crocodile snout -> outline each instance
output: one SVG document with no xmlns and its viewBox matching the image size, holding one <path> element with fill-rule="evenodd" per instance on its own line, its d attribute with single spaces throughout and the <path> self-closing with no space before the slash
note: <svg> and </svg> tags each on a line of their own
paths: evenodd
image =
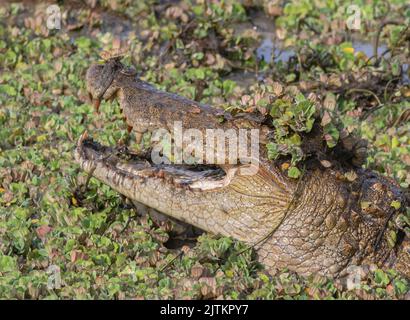
<svg viewBox="0 0 410 320">
<path fill-rule="evenodd" d="M 118 88 L 114 84 L 114 80 L 118 72 L 122 70 L 122 65 L 119 65 L 118 62 L 112 61 L 114 62 L 108 62 L 103 65 L 95 64 L 90 67 L 87 71 L 86 76 L 86 86 L 90 99 L 93 103 L 95 109 L 98 114 L 99 111 L 100 104 L 102 99 L 109 99 L 113 97 Z"/>
</svg>

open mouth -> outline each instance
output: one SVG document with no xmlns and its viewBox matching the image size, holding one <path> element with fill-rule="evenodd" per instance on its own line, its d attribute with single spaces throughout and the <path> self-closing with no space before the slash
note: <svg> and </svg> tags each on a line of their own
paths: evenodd
<svg viewBox="0 0 410 320">
<path fill-rule="evenodd" d="M 115 173 L 133 178 L 147 178 L 152 177 L 163 178 L 166 182 L 171 183 L 177 187 L 187 187 L 194 189 L 208 190 L 223 187 L 229 183 L 229 175 L 223 169 L 215 165 L 211 165 L 163 164 L 155 164 L 151 159 L 150 155 L 137 155 L 131 152 L 125 147 L 120 147 L 116 148 L 104 146 L 96 142 L 89 138 L 86 132 L 79 139 L 74 155 L 77 161 L 85 171 L 92 172 L 98 167 L 103 171 Z"/>
</svg>

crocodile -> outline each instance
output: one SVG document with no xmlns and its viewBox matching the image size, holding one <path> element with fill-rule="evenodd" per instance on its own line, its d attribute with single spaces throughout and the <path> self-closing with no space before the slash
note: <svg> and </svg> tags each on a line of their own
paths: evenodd
<svg viewBox="0 0 410 320">
<path fill-rule="evenodd" d="M 259 261 L 269 270 L 286 268 L 302 275 L 316 274 L 338 278 L 347 274 L 352 266 L 374 264 L 381 268 L 394 268 L 407 277 L 410 277 L 410 240 L 402 230 L 397 230 L 397 240 L 392 244 L 388 236 L 394 219 L 400 212 L 390 204 L 399 202 L 402 210 L 408 203 L 408 197 L 396 182 L 369 170 L 356 166 L 344 164 L 328 167 L 317 165 L 313 162 L 307 166 L 299 179 L 288 178 L 279 163 L 269 160 L 265 147 L 259 148 L 257 170 L 252 174 L 241 174 L 241 164 L 196 164 L 156 163 L 149 154 L 134 154 L 126 149 L 103 146 L 91 139 L 85 133 L 79 138 L 73 157 L 83 170 L 133 201 L 145 205 L 173 218 L 211 233 L 231 237 L 244 242 L 255 249 Z M 124 68 L 117 60 L 115 66 L 93 65 L 88 69 L 86 77 L 87 90 L 94 101 L 118 98 L 128 125 L 139 134 L 159 128 L 170 128 L 173 122 L 180 120 L 185 128 L 210 129 L 220 129 L 261 128 L 261 146 L 267 142 L 264 138 L 269 130 L 261 119 L 230 116 L 224 112 L 177 95 L 158 90 L 129 72 L 123 72 Z M 355 179 L 344 179 L 346 171 L 353 172 Z"/>
</svg>

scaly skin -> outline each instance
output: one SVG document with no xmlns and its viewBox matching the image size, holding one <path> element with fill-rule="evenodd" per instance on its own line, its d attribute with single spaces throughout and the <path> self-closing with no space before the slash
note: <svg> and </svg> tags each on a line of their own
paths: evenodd
<svg viewBox="0 0 410 320">
<path fill-rule="evenodd" d="M 87 89 L 95 104 L 98 105 L 101 99 L 107 99 L 118 98 L 128 126 L 132 127 L 136 133 L 141 134 L 158 128 L 162 128 L 172 132 L 175 121 L 180 121 L 184 129 L 194 128 L 205 132 L 206 129 L 222 129 L 226 130 L 230 129 L 249 128 L 247 129 L 257 128 L 261 130 L 261 137 L 262 141 L 268 130 L 267 126 L 262 126 L 258 121 L 245 116 L 233 118 L 229 113 L 217 109 L 185 98 L 177 95 L 157 90 L 151 85 L 136 78 L 124 69 L 120 71 L 118 62 L 110 61 L 103 65 L 93 65 L 88 69 L 86 77 Z"/>
<path fill-rule="evenodd" d="M 383 267 L 394 267 L 409 278 L 409 240 L 399 232 L 398 240 L 394 248 L 389 247 L 387 239 L 388 232 L 387 223 L 397 213 L 390 205 L 393 200 L 400 201 L 404 208 L 406 200 L 400 189 L 395 183 L 366 170 L 355 169 L 358 177 L 353 183 L 340 179 L 344 169 L 309 168 L 299 182 L 286 177 L 278 167 L 266 158 L 265 148 L 261 148 L 259 156 L 259 172 L 252 176 L 241 176 L 235 167 L 225 168 L 226 176 L 209 178 L 196 172 L 194 166 L 157 165 L 136 159 L 125 159 L 111 150 L 91 142 L 84 136 L 79 139 L 74 158 L 84 170 L 129 198 L 144 204 L 177 219 L 196 226 L 206 231 L 232 237 L 255 246 L 259 260 L 269 268 L 287 268 L 303 275 L 315 273 L 336 277 L 345 274 L 348 266 L 373 263 Z M 258 122 L 228 119 L 222 123 L 216 120 L 220 113 L 210 108 L 178 96 L 158 91 L 145 83 L 119 72 L 114 77 L 112 84 L 103 95 L 104 99 L 118 96 L 128 123 L 141 132 L 168 126 L 175 120 L 183 122 L 184 128 L 226 128 L 257 127 Z M 87 87 L 92 97 L 97 98 L 94 93 L 100 90 L 96 81 L 101 75 L 101 67 L 92 66 L 87 73 Z M 203 182 L 215 183 L 213 188 L 203 189 Z M 361 203 L 370 203 L 366 208 L 361 209 Z"/>
</svg>

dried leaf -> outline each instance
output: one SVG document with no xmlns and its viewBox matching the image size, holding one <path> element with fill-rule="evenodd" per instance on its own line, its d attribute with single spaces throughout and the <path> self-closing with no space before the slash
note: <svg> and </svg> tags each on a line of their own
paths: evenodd
<svg viewBox="0 0 410 320">
<path fill-rule="evenodd" d="M 284 171 L 286 170 L 290 167 L 290 163 L 286 162 L 285 162 L 281 165 L 281 169 Z"/>
<path fill-rule="evenodd" d="M 41 226 L 36 229 L 36 233 L 39 238 L 43 240 L 44 240 L 46 236 L 52 229 L 52 228 L 47 225 L 42 225 L 44 226 Z"/>
<path fill-rule="evenodd" d="M 326 111 L 325 111 L 321 121 L 321 124 L 323 127 L 330 123 L 331 123 L 332 120 L 329 113 Z"/>
<path fill-rule="evenodd" d="M 321 160 L 320 163 L 321 163 L 323 167 L 328 168 L 332 166 L 331 162 L 330 162 L 327 160 Z"/>
<path fill-rule="evenodd" d="M 79 250 L 72 250 L 70 254 L 70 259 L 72 263 L 73 263 L 79 260 L 85 260 L 87 257 L 87 255 L 83 252 Z"/>
<path fill-rule="evenodd" d="M 358 176 L 357 176 L 356 172 L 352 171 L 348 171 L 350 172 L 346 172 L 344 175 L 348 181 L 352 182 L 356 180 Z"/>
<path fill-rule="evenodd" d="M 201 265 L 198 263 L 191 268 L 191 276 L 194 278 L 198 279 L 203 275 L 204 271 L 205 268 Z"/>
<path fill-rule="evenodd" d="M 327 93 L 327 94 L 324 101 L 324 108 L 329 110 L 331 111 L 335 110 L 336 104 L 336 98 L 334 94 L 332 93 Z"/>
<path fill-rule="evenodd" d="M 275 82 L 272 84 L 273 92 L 277 97 L 281 95 L 283 92 L 283 87 L 279 82 Z"/>
</svg>

